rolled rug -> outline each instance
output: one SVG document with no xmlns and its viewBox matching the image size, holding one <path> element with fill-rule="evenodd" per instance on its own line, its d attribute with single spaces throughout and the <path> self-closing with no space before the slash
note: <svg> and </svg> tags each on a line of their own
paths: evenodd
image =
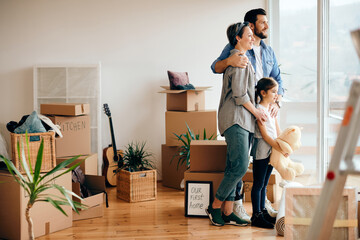
<svg viewBox="0 0 360 240">
<path fill-rule="evenodd" d="M 282 194 L 282 195 L 279 206 L 278 213 L 276 219 L 275 228 L 277 232 L 278 235 L 283 236 L 284 236 L 285 226 L 285 198 L 286 188 L 288 187 L 292 187 L 303 186 L 302 184 L 295 182 L 288 182 L 284 187 Z"/>
</svg>

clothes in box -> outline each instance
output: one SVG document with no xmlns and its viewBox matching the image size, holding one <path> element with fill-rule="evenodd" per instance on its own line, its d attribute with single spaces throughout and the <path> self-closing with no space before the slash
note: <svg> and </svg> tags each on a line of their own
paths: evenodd
<svg viewBox="0 0 360 240">
<path fill-rule="evenodd" d="M 69 165 L 69 167 L 79 162 L 80 161 L 84 161 L 79 165 L 84 174 L 91 175 L 97 175 L 98 165 L 98 157 L 97 153 L 95 153 L 93 154 L 80 156 L 77 160 L 75 160 L 73 164 Z M 61 158 L 56 158 L 57 165 L 58 164 L 73 157 L 59 157 Z"/>
<path fill-rule="evenodd" d="M 196 87 L 195 89 L 189 90 L 170 90 L 170 88 L 166 86 L 162 86 L 165 90 L 160 91 L 160 93 L 166 93 L 167 103 L 167 111 L 200 111 L 205 110 L 205 93 L 204 91 L 211 87 Z"/>
<path fill-rule="evenodd" d="M 204 130 L 205 128 L 207 136 L 211 136 L 212 134 L 217 135 L 217 121 L 216 110 L 207 110 L 203 111 L 184 112 L 174 111 L 169 111 L 165 112 L 166 138 L 166 146 L 181 146 L 182 142 L 178 140 L 174 133 L 178 134 L 178 135 L 187 133 L 188 130 L 186 124 L 187 124 L 194 134 L 200 134 L 200 139 L 204 138 L 203 137 Z"/>
<path fill-rule="evenodd" d="M 190 146 L 190 160 L 191 162 L 190 167 L 190 171 L 199 172 L 217 172 L 215 171 L 224 172 L 226 164 L 226 160 L 227 146 L 225 140 L 192 140 Z"/>
<path fill-rule="evenodd" d="M 90 113 L 90 105 L 87 103 L 50 103 L 48 104 L 41 104 L 40 107 L 40 113 L 44 115 L 55 115 L 72 116 L 85 115 Z"/>
<path fill-rule="evenodd" d="M 55 142 L 56 158 L 63 157 L 79 155 L 86 155 L 91 154 L 91 148 L 90 115 L 84 115 L 82 116 L 72 116 L 74 117 L 66 116 L 49 116 L 50 119 L 56 124 L 60 126 L 63 138 L 56 138 Z"/>
<path fill-rule="evenodd" d="M 101 217 L 103 216 L 103 210 L 104 194 L 106 193 L 105 178 L 104 176 L 90 175 L 85 175 L 85 185 L 90 191 L 92 195 L 81 200 L 74 197 L 73 196 L 73 200 L 78 201 L 87 206 L 87 209 L 80 210 L 80 215 L 73 211 L 73 215 L 74 221 L 86 219 L 90 218 Z M 73 192 L 80 196 L 80 183 L 72 183 Z"/>
<path fill-rule="evenodd" d="M 172 146 L 168 146 L 164 144 L 162 144 L 162 153 L 161 157 L 162 161 L 162 185 L 168 187 L 177 189 L 181 190 L 180 184 L 181 182 L 184 178 L 184 173 L 187 169 L 187 167 L 185 163 L 181 165 L 180 164 L 178 168 L 178 157 L 174 157 L 178 152 L 180 147 Z"/>
<path fill-rule="evenodd" d="M 5 171 L 1 171 L 0 174 L 0 191 L 2 195 L 0 198 L 0 239 L 29 239 L 28 230 L 28 224 L 25 215 L 25 211 L 29 197 L 22 187 L 14 181 L 12 175 Z M 34 232 L 35 237 L 38 237 L 67 228 L 72 227 L 72 211 L 70 206 L 64 206 L 63 208 L 68 216 L 66 216 L 49 203 L 45 202 L 36 202 L 30 211 L 33 222 Z M 54 180 L 54 183 L 64 187 L 70 191 L 72 186 L 71 181 L 71 173 L 69 172 Z M 48 189 L 45 193 L 61 196 L 57 189 Z M 64 172 L 64 170 L 60 170 L 58 173 Z"/>
</svg>

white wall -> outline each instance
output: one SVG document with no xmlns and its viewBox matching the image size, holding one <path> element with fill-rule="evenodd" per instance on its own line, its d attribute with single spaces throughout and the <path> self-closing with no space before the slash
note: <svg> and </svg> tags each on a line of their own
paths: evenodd
<svg viewBox="0 0 360 240">
<path fill-rule="evenodd" d="M 206 109 L 217 109 L 220 96 L 221 82 L 221 75 L 214 75 L 210 70 L 211 63 L 220 53 L 227 41 L 225 30 L 229 24 L 243 20 L 244 13 L 254 7 L 265 7 L 266 0 L 247 1 L 243 0 L 111 0 L 63 0 L 59 1 L 45 0 L 0 0 L 0 98 L 1 102 L 0 121 L 0 132 L 9 144 L 9 135 L 5 125 L 10 121 L 19 121 L 23 115 L 30 114 L 33 108 L 32 67 L 38 64 L 102 63 L 102 102 L 109 104 L 112 113 L 118 148 L 123 148 L 129 141 L 146 140 L 149 148 L 154 154 L 158 169 L 161 173 L 161 144 L 165 143 L 165 95 L 157 93 L 162 85 L 168 85 L 167 70 L 188 71 L 191 84 L 198 86 L 213 86 L 211 91 L 206 92 Z M 104 114 L 102 120 L 102 144 L 105 148 L 111 141 L 107 118 Z"/>
</svg>

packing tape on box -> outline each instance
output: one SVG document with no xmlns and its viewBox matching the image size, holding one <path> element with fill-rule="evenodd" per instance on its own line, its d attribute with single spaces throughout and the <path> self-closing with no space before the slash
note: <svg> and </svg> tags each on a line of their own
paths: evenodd
<svg viewBox="0 0 360 240">
<path fill-rule="evenodd" d="M 285 228 L 285 195 L 286 187 L 290 187 L 303 186 L 302 184 L 295 182 L 288 182 L 284 187 L 284 191 L 283 189 L 282 195 L 279 206 L 278 213 L 276 219 L 275 228 L 277 232 L 278 235 L 283 236 L 284 236 Z"/>
<path fill-rule="evenodd" d="M 336 219 L 334 222 L 333 228 L 334 227 L 357 227 L 357 219 Z M 285 224 L 296 225 L 304 225 L 308 226 L 311 224 L 312 218 L 289 218 L 285 219 Z"/>
</svg>

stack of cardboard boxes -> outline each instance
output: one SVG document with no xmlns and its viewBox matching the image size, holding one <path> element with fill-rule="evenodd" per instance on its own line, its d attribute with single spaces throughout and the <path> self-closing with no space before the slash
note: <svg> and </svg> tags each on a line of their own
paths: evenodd
<svg viewBox="0 0 360 240">
<path fill-rule="evenodd" d="M 188 131 L 186 123 L 194 133 L 203 136 L 204 128 L 209 136 L 217 133 L 217 121 L 216 110 L 205 110 L 205 90 L 210 87 L 198 87 L 193 90 L 170 90 L 169 87 L 161 87 L 165 89 L 160 93 L 166 93 L 167 104 L 166 105 L 167 111 L 165 112 L 166 144 L 162 144 L 162 182 L 164 186 L 179 189 L 181 189 L 180 184 L 184 177 L 184 173 L 188 167 L 185 164 L 178 167 L 178 158 L 174 157 L 183 143 L 173 134 L 184 134 Z"/>
<path fill-rule="evenodd" d="M 86 160 L 79 166 L 85 174 L 85 184 L 93 195 L 80 201 L 87 205 L 87 209 L 80 211 L 80 215 L 73 212 L 70 206 L 62 207 L 68 216 L 64 215 L 49 203 L 41 202 L 37 202 L 31 209 L 31 215 L 33 222 L 35 238 L 37 237 L 67 228 L 72 226 L 73 221 L 103 216 L 103 205 L 105 186 L 105 180 L 103 176 L 97 176 L 97 154 L 91 154 L 90 119 L 89 113 L 90 109 L 89 104 L 75 103 L 55 103 L 51 104 L 41 104 L 41 108 L 40 113 L 47 116 L 53 123 L 60 126 L 63 138 L 55 138 L 55 152 L 57 164 L 74 156 L 82 155 L 77 161 L 84 159 Z M 0 200 L 0 238 L 9 239 L 28 239 L 28 227 L 25 216 L 25 209 L 30 196 L 12 179 L 12 175 L 5 171 L 0 173 L 0 192 L 5 194 Z M 79 183 L 72 183 L 71 171 L 54 180 L 54 183 L 73 191 L 80 196 L 80 187 Z M 59 195 L 58 191 L 54 189 L 50 189 L 45 193 L 50 194 Z M 44 149 L 44 151 L 49 151 L 49 149 Z"/>
<path fill-rule="evenodd" d="M 103 203 L 105 187 L 105 178 L 102 176 L 97 176 L 97 171 L 98 167 L 97 160 L 97 153 L 91 153 L 90 111 L 90 105 L 87 103 L 49 103 L 49 104 L 40 104 L 40 113 L 51 119 L 53 123 L 60 126 L 63 138 L 56 138 L 55 145 L 57 164 L 75 156 L 81 155 L 74 163 L 84 160 L 80 166 L 81 170 L 85 175 L 85 184 L 89 189 L 93 195 L 84 199 L 82 202 L 89 207 L 85 210 L 81 210 L 79 214 L 73 214 L 73 221 L 103 216 Z M 79 183 L 72 183 L 72 190 L 80 196 L 80 187 Z"/>
</svg>

